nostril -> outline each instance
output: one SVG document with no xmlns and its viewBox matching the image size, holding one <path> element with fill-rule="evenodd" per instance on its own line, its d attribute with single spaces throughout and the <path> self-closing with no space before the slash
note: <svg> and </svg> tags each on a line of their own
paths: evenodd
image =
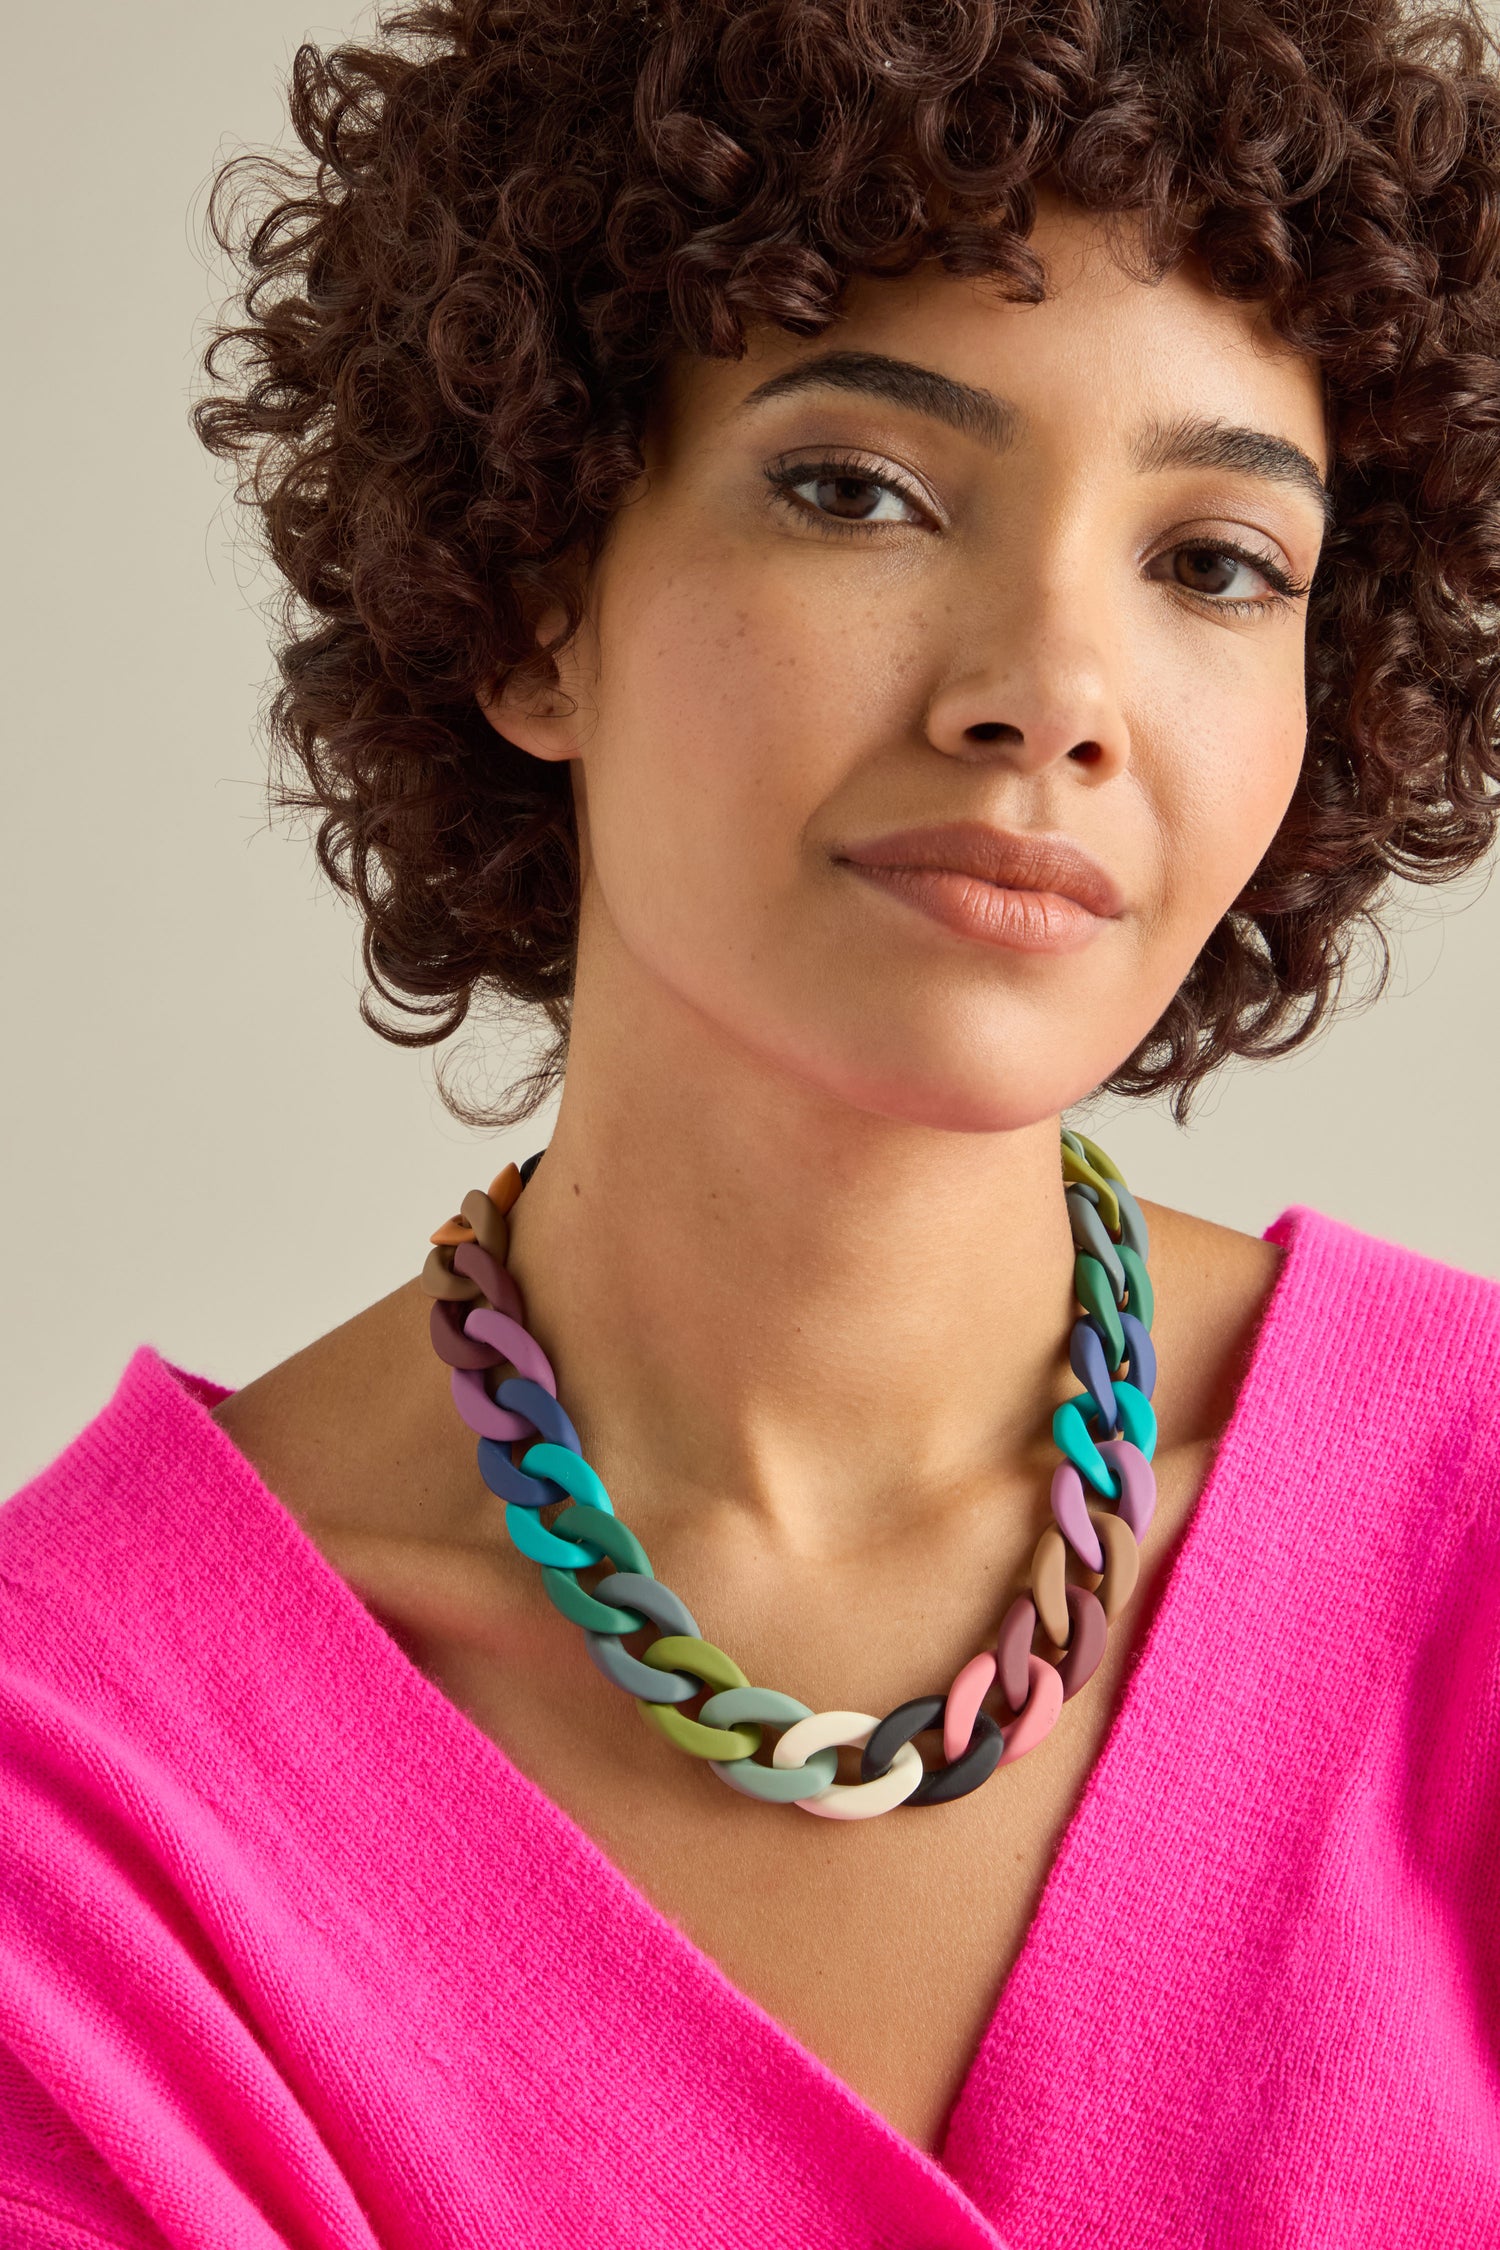
<svg viewBox="0 0 1500 2250">
<path fill-rule="evenodd" d="M 980 722 L 965 728 L 966 739 L 979 743 L 988 743 L 1001 740 L 1007 740 L 1020 744 L 1024 739 L 1019 729 L 1005 722 Z"/>
<path fill-rule="evenodd" d="M 1081 764 L 1090 766 L 1098 762 L 1103 754 L 1101 745 L 1094 741 L 1085 741 L 1073 747 L 1068 754 L 1071 759 Z"/>
</svg>

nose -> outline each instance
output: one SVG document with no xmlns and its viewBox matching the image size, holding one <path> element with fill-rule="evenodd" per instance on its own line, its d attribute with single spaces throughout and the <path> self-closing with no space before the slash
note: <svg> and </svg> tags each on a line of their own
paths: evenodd
<svg viewBox="0 0 1500 2250">
<path fill-rule="evenodd" d="M 1034 586 L 1026 596 L 985 607 L 952 675 L 939 686 L 929 701 L 924 726 L 930 744 L 945 755 L 971 762 L 1005 765 L 1027 775 L 1066 763 L 1098 783 L 1121 773 L 1131 760 L 1131 740 L 1122 691 L 1121 662 L 1108 622 L 1109 600 L 1101 588 L 1094 600 L 1085 595 L 1075 574 L 1067 588 Z"/>
</svg>

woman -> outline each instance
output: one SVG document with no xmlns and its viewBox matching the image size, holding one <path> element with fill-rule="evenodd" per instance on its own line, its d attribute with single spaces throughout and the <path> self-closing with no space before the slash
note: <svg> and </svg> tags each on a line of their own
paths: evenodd
<svg viewBox="0 0 1500 2250">
<path fill-rule="evenodd" d="M 292 112 L 309 160 L 222 207 L 248 279 L 199 428 L 242 462 L 292 599 L 276 725 L 333 878 L 356 899 L 389 1035 L 434 1040 L 500 998 L 543 1010 L 556 1042 L 510 1117 L 567 1074 L 542 1161 L 467 1195 L 411 1284 L 232 1395 L 138 1352 L 108 1410 L 0 1519 L 9 1880 L 0 1957 L 0 2232 L 8 2245 L 1180 2245 L 1500 2241 L 1496 1287 L 1294 1208 L 1258 1240 L 1132 1199 L 1104 1151 L 1061 1119 L 1097 1088 L 1188 1097 L 1224 1058 L 1282 1052 L 1327 1014 L 1350 937 L 1396 873 L 1436 879 L 1480 858 L 1495 822 L 1500 99 L 1469 21 L 1308 3 L 1050 5 L 429 0 L 358 48 L 298 56 Z M 359 1226 L 328 1151 L 319 1257 Z M 204 1233 L 232 1285 L 233 1192 Z"/>
</svg>

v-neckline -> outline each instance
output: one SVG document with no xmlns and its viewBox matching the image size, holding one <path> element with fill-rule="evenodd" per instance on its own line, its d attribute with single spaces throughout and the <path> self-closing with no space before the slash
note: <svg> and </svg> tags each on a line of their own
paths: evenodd
<svg viewBox="0 0 1500 2250">
<path fill-rule="evenodd" d="M 382 1670 L 444 1730 L 464 1748 L 468 1763 L 492 1774 L 511 1822 L 520 1814 L 561 1844 L 580 1871 L 606 1886 L 618 1914 L 637 1927 L 643 1952 L 654 1946 L 695 1982 L 716 1988 L 723 2007 L 779 2050 L 779 2059 L 883 2144 L 889 2155 L 905 2158 L 966 2211 L 981 2241 L 1003 2250 L 1002 2240 L 946 2159 L 969 2113 L 984 2092 L 991 2054 L 1000 2046 L 1012 1994 L 1043 1941 L 1088 1830 L 1108 1806 L 1122 1736 L 1158 1719 L 1170 1725 L 1170 1711 L 1158 1711 L 1156 1653 L 1172 1633 L 1175 1598 L 1184 1576 L 1184 1562 L 1218 1535 L 1221 1493 L 1234 1484 L 1247 1433 L 1256 1420 L 1259 1376 L 1271 1332 L 1295 1278 L 1308 1212 L 1296 1207 L 1282 1213 L 1261 1238 L 1281 1243 L 1286 1253 L 1261 1313 L 1233 1409 L 1218 1439 L 1203 1485 L 1161 1587 L 1157 1605 L 1091 1769 L 1069 1816 L 1030 1923 L 950 2108 L 941 2149 L 932 2155 L 904 2134 L 762 2004 L 733 1982 L 723 1967 L 641 1890 L 593 1837 L 420 1669 L 368 1611 L 290 1511 L 209 1413 L 230 1392 L 167 1362 L 160 1363 L 237 1465 L 240 1481 L 279 1517 L 282 1537 L 329 1598 L 353 1611 L 345 1625 L 368 1649 L 371 1673 Z"/>
</svg>

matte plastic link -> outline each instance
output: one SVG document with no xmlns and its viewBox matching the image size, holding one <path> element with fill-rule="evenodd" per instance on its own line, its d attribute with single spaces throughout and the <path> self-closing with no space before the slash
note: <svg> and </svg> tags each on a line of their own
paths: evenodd
<svg viewBox="0 0 1500 2250">
<path fill-rule="evenodd" d="M 520 1466 L 529 1475 L 556 1483 L 570 1498 L 607 1515 L 614 1515 L 613 1503 L 599 1475 L 582 1456 L 563 1445 L 544 1440 L 531 1445 L 523 1456 Z"/>
<path fill-rule="evenodd" d="M 728 1728 L 706 1725 L 661 1702 L 637 1699 L 642 1716 L 676 1746 L 691 1755 L 731 1762 L 753 1755 L 761 1744 L 762 1730 L 758 1724 Z M 745 1688 L 750 1684 L 741 1670 L 725 1652 L 700 1637 L 674 1634 L 656 1641 L 644 1652 L 643 1661 L 664 1673 L 690 1672 L 717 1689 Z"/>
<path fill-rule="evenodd" d="M 1129 1287 L 1129 1307 L 1148 1332 L 1152 1329 L 1154 1314 L 1154 1293 L 1145 1264 L 1128 1245 L 1123 1245 L 1119 1253 L 1121 1263 L 1125 1270 Z"/>
<path fill-rule="evenodd" d="M 977 1712 L 972 1739 L 954 1760 L 928 1773 L 903 1802 L 915 1808 L 950 1802 L 980 1786 L 996 1768 L 1003 1746 L 1000 1728 L 988 1714 Z M 878 1781 L 890 1770 L 893 1756 L 918 1733 L 943 1725 L 946 1698 L 940 1694 L 913 1698 L 883 1717 L 862 1750 L 861 1773 L 866 1783 Z"/>
<path fill-rule="evenodd" d="M 543 1564 L 541 1573 L 544 1590 L 555 1609 L 593 1636 L 614 1636 L 617 1645 L 620 1636 L 641 1631 L 643 1622 L 630 1611 L 600 1600 L 580 1585 L 572 1569 Z M 631 1692 L 640 1693 L 638 1685 Z"/>
<path fill-rule="evenodd" d="M 613 1513 L 580 1501 L 572 1504 L 557 1517 L 553 1527 L 559 1533 L 599 1547 L 621 1573 L 627 1572 L 654 1579 L 655 1575 L 644 1548 L 633 1532 Z"/>
<path fill-rule="evenodd" d="M 1073 1372 L 1089 1391 L 1099 1407 L 1102 1417 L 1113 1426 L 1115 1406 L 1105 1339 L 1092 1316 L 1076 1321 L 1070 1334 L 1069 1361 Z"/>
<path fill-rule="evenodd" d="M 701 1637 L 699 1626 L 686 1606 L 672 1590 L 650 1575 L 617 1571 L 600 1580 L 593 1592 L 599 1600 L 639 1614 L 627 1630 L 638 1631 L 648 1622 L 655 1624 L 661 1634 L 679 1634 L 695 1638 Z"/>
<path fill-rule="evenodd" d="M 849 1820 L 872 1817 L 895 1807 L 913 1794 L 925 1777 L 920 1753 L 908 1742 L 898 1750 L 888 1772 L 878 1780 L 853 1784 L 832 1783 L 816 1795 L 793 1799 L 801 1808 L 826 1818 Z M 863 1749 L 879 1721 L 872 1714 L 838 1711 L 815 1714 L 795 1724 L 780 1737 L 773 1752 L 773 1766 L 798 1766 L 817 1749 L 846 1746 Z"/>
<path fill-rule="evenodd" d="M 577 1502 L 561 1512 L 553 1528 L 557 1536 L 574 1538 L 582 1545 L 596 1547 L 615 1564 L 617 1571 L 653 1577 L 650 1563 L 639 1541 L 617 1517 Z M 543 1586 L 554 1606 L 593 1637 L 613 1636 L 618 1649 L 618 1636 L 640 1630 L 642 1621 L 637 1613 L 601 1601 L 580 1586 L 572 1572 L 545 1565 L 541 1572 Z M 621 1652 L 627 1665 L 638 1661 Z M 600 1664 L 608 1677 L 616 1678 L 606 1665 Z M 642 1692 L 638 1682 L 630 1692 Z"/>
<path fill-rule="evenodd" d="M 1092 1676 L 1104 1654 L 1107 1638 L 1107 1620 L 1104 1608 L 1096 1593 L 1084 1587 L 1069 1585 L 1066 1592 L 1072 1627 L 1067 1650 L 1057 1668 L 1065 1701 L 1078 1692 Z"/>
<path fill-rule="evenodd" d="M 658 1671 L 679 1670 L 694 1674 L 707 1686 L 722 1691 L 748 1688 L 750 1684 L 745 1674 L 727 1653 L 700 1635 L 671 1634 L 662 1636 L 643 1652 L 643 1661 Z"/>
<path fill-rule="evenodd" d="M 689 1755 L 718 1762 L 750 1758 L 761 1743 L 760 1728 L 730 1729 L 710 1727 L 667 1704 L 638 1699 L 637 1708 L 643 1719 L 677 1748 Z"/>
<path fill-rule="evenodd" d="M 1093 1512 L 1104 1549 L 1104 1567 L 1097 1593 L 1107 1622 L 1111 1623 L 1129 1602 L 1138 1581 L 1139 1565 L 1139 1547 L 1129 1526 L 1121 1516 L 1097 1507 Z"/>
<path fill-rule="evenodd" d="M 530 1378 L 555 1396 L 556 1382 L 549 1360 L 531 1336 L 517 1321 L 489 1306 L 477 1306 L 465 1319 L 465 1333 L 498 1347 L 519 1374 Z M 450 1375 L 450 1386 L 460 1415 L 478 1434 L 502 1441 L 517 1441 L 532 1435 L 530 1422 L 498 1406 L 486 1390 L 481 1375 L 456 1369 Z"/>
<path fill-rule="evenodd" d="M 537 1438 L 564 1448 L 575 1455 L 582 1455 L 582 1446 L 569 1417 L 554 1397 L 538 1383 L 523 1377 L 512 1377 L 500 1382 L 496 1392 L 497 1401 L 502 1407 L 528 1419 Z"/>
<path fill-rule="evenodd" d="M 589 1545 L 559 1538 L 540 1523 L 534 1510 L 516 1503 L 508 1503 L 505 1510 L 506 1530 L 518 1551 L 541 1564 L 565 1571 L 585 1567 L 601 1559 L 598 1550 Z"/>
<path fill-rule="evenodd" d="M 997 1657 L 987 1649 L 972 1657 L 960 1670 L 951 1684 L 944 1702 L 943 1717 L 943 1755 L 950 1763 L 960 1756 L 971 1738 L 982 1701 L 994 1683 L 998 1673 Z"/>
<path fill-rule="evenodd" d="M 530 1438 L 533 1433 L 529 1422 L 499 1407 L 488 1391 L 482 1374 L 474 1370 L 454 1368 L 450 1370 L 450 1392 L 461 1418 L 477 1436 L 502 1443 L 508 1443 Z"/>
<path fill-rule="evenodd" d="M 1070 1184 L 1085 1184 L 1091 1187 L 1097 1196 L 1100 1213 L 1111 1236 L 1118 1237 L 1120 1230 L 1119 1206 L 1113 1184 L 1097 1170 L 1085 1155 L 1078 1153 L 1064 1136 L 1062 1153 L 1064 1180 Z M 1074 1140 L 1081 1141 L 1081 1137 L 1074 1136 Z"/>
<path fill-rule="evenodd" d="M 421 1269 L 420 1284 L 424 1292 L 432 1297 L 458 1303 L 472 1303 L 481 1295 L 479 1283 L 454 1271 L 451 1252 L 440 1246 L 434 1246 L 429 1252 Z"/>
<path fill-rule="evenodd" d="M 477 1339 L 468 1337 L 463 1329 L 461 1307 L 446 1299 L 434 1297 L 430 1305 L 429 1336 L 436 1354 L 449 1367 L 483 1370 L 499 1363 L 502 1355 L 492 1347 Z"/>
<path fill-rule="evenodd" d="M 1154 1456 L 1157 1439 L 1157 1421 L 1151 1402 L 1128 1380 L 1118 1377 L 1113 1385 L 1116 1408 L 1116 1430 L 1149 1460 Z M 1098 1450 L 1090 1425 L 1100 1419 L 1096 1402 L 1086 1393 L 1067 1403 L 1073 1406 L 1085 1425 L 1089 1441 Z M 1105 1497 L 1118 1497 L 1113 1492 Z"/>
<path fill-rule="evenodd" d="M 781 1729 L 813 1715 L 810 1706 L 784 1692 L 752 1684 L 719 1689 L 705 1701 L 700 1714 L 707 1723 L 726 1726 L 747 1721 L 765 1722 Z"/>
<path fill-rule="evenodd" d="M 509 1252 L 509 1230 L 506 1215 L 498 1210 L 484 1190 L 472 1190 L 465 1196 L 461 1205 L 461 1219 L 469 1227 L 472 1237 L 489 1256 L 502 1266 L 506 1263 Z"/>
<path fill-rule="evenodd" d="M 1053 1412 L 1052 1427 L 1054 1443 L 1096 1492 L 1109 1499 L 1117 1498 L 1118 1488 L 1114 1473 L 1100 1452 L 1085 1420 L 1084 1407 L 1095 1410 L 1088 1394 L 1083 1394 L 1082 1402 L 1076 1398 L 1064 1402 Z"/>
<path fill-rule="evenodd" d="M 1054 1519 L 1064 1538 L 1086 1568 L 1096 1572 L 1103 1569 L 1103 1556 L 1098 1533 L 1091 1519 L 1081 1476 L 1073 1463 L 1066 1461 L 1059 1464 L 1054 1472 L 1051 1489 L 1051 1502 Z"/>
<path fill-rule="evenodd" d="M 1097 1208 L 1078 1188 L 1066 1190 L 1066 1199 L 1074 1242 L 1078 1249 L 1090 1253 L 1104 1269 L 1116 1305 L 1124 1301 L 1128 1284 L 1116 1248 L 1107 1231 Z"/>
<path fill-rule="evenodd" d="M 1029 1688 L 1025 1706 L 1004 1730 L 1004 1743 L 999 1764 L 1013 1763 L 1043 1740 L 1055 1724 L 1064 1700 L 1060 1673 L 1043 1658 L 1033 1654 L 1028 1660 Z"/>
<path fill-rule="evenodd" d="M 1034 1552 L 1031 1575 L 1031 1592 L 1040 1624 L 1049 1641 L 1056 1647 L 1066 1646 L 1070 1631 L 1070 1619 L 1066 1604 L 1066 1543 L 1055 1521 L 1044 1528 Z"/>
<path fill-rule="evenodd" d="M 522 1472 L 538 1480 L 544 1477 L 568 1495 L 603 1513 L 614 1514 L 611 1499 L 591 1465 L 565 1447 L 545 1441 L 531 1445 L 523 1457 Z M 592 1544 L 564 1539 L 540 1524 L 532 1508 L 517 1501 L 506 1505 L 506 1527 L 518 1550 L 539 1562 L 565 1571 L 584 1567 L 601 1560 L 601 1551 Z M 483 1465 L 482 1473 L 500 1475 L 498 1460 L 491 1454 Z"/>
<path fill-rule="evenodd" d="M 1074 1273 L 1075 1294 L 1088 1315 L 1092 1317 L 1104 1339 L 1110 1370 L 1117 1368 L 1125 1357 L 1125 1342 L 1120 1317 L 1104 1268 L 1088 1252 L 1080 1252 L 1075 1260 Z"/>
<path fill-rule="evenodd" d="M 708 1761 L 709 1770 L 738 1791 L 764 1802 L 800 1804 L 805 1809 L 807 1800 L 831 1786 L 837 1771 L 837 1750 L 829 1749 L 811 1753 L 802 1766 L 784 1771 L 763 1765 L 753 1757 L 732 1762 L 714 1759 Z"/>
<path fill-rule="evenodd" d="M 1024 1707 L 1029 1693 L 1030 1677 L 1028 1668 L 1037 1621 L 1036 1607 L 1029 1595 L 1023 1593 L 1014 1600 L 1002 1624 L 995 1648 L 1000 1684 L 1012 1712 L 1017 1714 Z"/>
<path fill-rule="evenodd" d="M 1087 1136 L 1075 1129 L 1070 1129 L 1070 1136 L 1097 1175 L 1117 1189 L 1124 1184 L 1124 1176 L 1117 1165 L 1100 1146 Z"/>
<path fill-rule="evenodd" d="M 525 1508 L 537 1510 L 568 1498 L 562 1487 L 547 1480 L 529 1475 L 515 1464 L 508 1444 L 482 1437 L 477 1448 L 477 1461 L 481 1476 L 491 1492 L 506 1502 Z"/>
<path fill-rule="evenodd" d="M 491 1182 L 486 1192 L 497 1210 L 503 1215 L 507 1215 L 518 1199 L 524 1185 L 523 1171 L 512 1162 L 503 1167 Z"/>
<path fill-rule="evenodd" d="M 691 1700 L 701 1693 L 702 1683 L 688 1675 L 677 1673 L 659 1673 L 623 1648 L 618 1631 L 585 1630 L 585 1643 L 589 1656 L 603 1676 L 613 1685 L 639 1700 L 680 1703 Z M 578 1589 L 582 1600 L 591 1598 Z"/>
<path fill-rule="evenodd" d="M 1148 1400 L 1153 1396 L 1157 1375 L 1157 1359 L 1149 1331 L 1128 1308 L 1121 1316 L 1129 1365 L 1129 1378 Z"/>
<path fill-rule="evenodd" d="M 1144 1266 L 1149 1259 L 1149 1234 L 1147 1223 L 1136 1199 L 1121 1179 L 1113 1181 L 1119 1213 L 1121 1246 L 1129 1248 Z"/>
<path fill-rule="evenodd" d="M 1144 1541 L 1156 1504 L 1156 1483 L 1151 1463 L 1141 1451 L 1124 1438 L 1103 1441 L 1099 1450 L 1119 1479 L 1121 1488 L 1116 1504 L 1118 1513 L 1130 1526 L 1138 1542 Z"/>
<path fill-rule="evenodd" d="M 483 1296 L 492 1308 L 505 1314 L 524 1326 L 525 1320 L 524 1309 L 518 1288 L 505 1266 L 494 1259 L 476 1242 L 471 1241 L 455 1247 L 452 1261 L 454 1271 L 476 1282 Z"/>
<path fill-rule="evenodd" d="M 765 1802 L 792 1803 L 832 1784 L 837 1771 L 837 1749 L 830 1748 L 812 1752 L 804 1765 L 787 1769 L 764 1765 L 753 1759 L 709 1762 L 710 1770 L 735 1790 Z M 813 1715 L 809 1706 L 780 1691 L 751 1685 L 717 1692 L 702 1704 L 700 1715 L 704 1723 L 722 1726 L 745 1720 L 762 1721 L 782 1728 Z"/>
</svg>

